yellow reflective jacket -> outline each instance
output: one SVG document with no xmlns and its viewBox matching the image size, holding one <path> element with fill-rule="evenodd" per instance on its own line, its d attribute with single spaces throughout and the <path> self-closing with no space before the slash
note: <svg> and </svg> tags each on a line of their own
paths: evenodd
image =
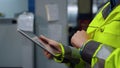
<svg viewBox="0 0 120 68">
<path fill-rule="evenodd" d="M 106 47 L 110 47 L 106 49 L 110 50 L 108 49 L 113 48 L 115 49 L 111 50 L 110 54 L 104 59 L 104 68 L 120 68 L 120 9 L 119 11 L 120 7 L 120 4 L 119 4 L 115 7 L 114 8 L 109 14 L 107 14 L 110 4 L 111 3 L 107 3 L 96 16 L 91 23 L 88 28 L 87 32 L 91 37 L 94 40 L 98 42 L 102 43 L 109 46 L 104 46 Z M 101 51 L 104 47 L 101 47 L 105 45 L 100 45 L 92 57 L 91 66 L 91 67 L 95 67 L 95 65 L 99 62 L 100 58 L 99 60 L 97 56 L 96 58 L 96 55 L 102 55 L 104 56 L 107 52 L 105 50 Z M 97 68 L 100 68 L 98 65 Z"/>
<path fill-rule="evenodd" d="M 91 68 L 120 68 L 120 7 L 119 3 L 109 14 L 110 3 L 108 2 L 99 12 L 95 17 L 91 23 L 90 24 L 87 30 L 87 32 L 90 36 L 92 38 L 83 45 L 85 46 L 79 49 L 79 50 L 72 47 L 70 47 L 62 46 L 60 43 L 62 50 L 62 54 L 58 57 L 60 58 L 55 58 L 56 61 L 61 62 L 68 63 L 72 63 L 74 68 L 85 68 L 84 63 L 88 63 L 88 66 L 89 64 Z M 76 62 L 72 60 L 79 60 L 77 59 L 81 60 L 81 59 L 84 61 L 80 61 L 79 63 L 73 63 Z"/>
<path fill-rule="evenodd" d="M 120 48 L 120 5 L 116 6 L 111 13 L 110 12 L 108 16 L 106 12 L 103 11 L 108 11 L 107 8 L 109 8 L 109 3 L 107 3 L 104 7 L 96 16 L 90 24 L 88 28 L 87 32 L 92 38 L 93 39 L 96 41 L 107 44 L 111 46 L 116 48 Z M 106 19 L 105 17 L 104 19 L 104 15 L 107 15 Z"/>
</svg>

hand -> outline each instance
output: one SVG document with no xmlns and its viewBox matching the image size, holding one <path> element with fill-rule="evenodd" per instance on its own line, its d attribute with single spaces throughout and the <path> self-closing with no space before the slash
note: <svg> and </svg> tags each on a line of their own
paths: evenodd
<svg viewBox="0 0 120 68">
<path fill-rule="evenodd" d="M 40 39 L 40 43 L 41 41 L 46 48 L 49 47 L 53 47 L 50 49 L 55 49 L 53 50 L 57 52 L 55 53 L 61 53 L 61 49 L 59 43 L 46 37 L 42 35 L 38 38 Z M 45 50 L 44 49 L 44 53 L 46 57 L 50 59 L 50 58 L 54 58 L 53 57 L 50 53 Z"/>
<path fill-rule="evenodd" d="M 74 47 L 79 48 L 84 44 L 82 43 L 85 43 L 89 38 L 88 34 L 83 30 L 82 31 L 78 31 L 73 35 L 71 39 L 71 43 Z"/>
</svg>

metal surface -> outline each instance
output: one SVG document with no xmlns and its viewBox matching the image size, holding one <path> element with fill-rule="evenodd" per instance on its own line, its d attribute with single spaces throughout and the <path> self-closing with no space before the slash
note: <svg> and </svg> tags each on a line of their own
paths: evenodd
<svg viewBox="0 0 120 68">
<path fill-rule="evenodd" d="M 0 19 L 0 67 L 4 68 L 8 67 L 6 68 L 12 68 L 16 67 L 20 68 L 24 67 L 22 68 L 32 68 L 33 66 L 33 47 L 31 41 L 30 41 L 26 39 L 21 35 L 17 32 L 17 24 L 13 24 L 13 19 Z"/>
</svg>

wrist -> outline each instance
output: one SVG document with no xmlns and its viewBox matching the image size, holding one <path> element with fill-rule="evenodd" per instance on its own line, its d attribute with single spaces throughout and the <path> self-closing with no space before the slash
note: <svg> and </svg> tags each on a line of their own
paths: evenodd
<svg viewBox="0 0 120 68">
<path fill-rule="evenodd" d="M 80 54 L 80 56 L 86 44 L 90 41 L 92 40 L 90 39 L 88 40 L 82 44 L 80 48 L 79 47 Z"/>
</svg>

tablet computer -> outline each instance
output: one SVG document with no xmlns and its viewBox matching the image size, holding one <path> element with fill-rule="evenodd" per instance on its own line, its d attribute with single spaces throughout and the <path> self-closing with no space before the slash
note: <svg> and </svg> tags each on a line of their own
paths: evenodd
<svg viewBox="0 0 120 68">
<path fill-rule="evenodd" d="M 55 56 L 56 51 L 49 46 L 50 45 L 45 45 L 44 43 L 40 42 L 39 37 L 34 34 L 33 33 L 33 32 L 21 30 L 22 29 L 17 29 L 19 33 L 23 34 L 22 35 L 30 40 L 36 44 L 43 49 L 47 51 L 52 55 Z"/>
</svg>

